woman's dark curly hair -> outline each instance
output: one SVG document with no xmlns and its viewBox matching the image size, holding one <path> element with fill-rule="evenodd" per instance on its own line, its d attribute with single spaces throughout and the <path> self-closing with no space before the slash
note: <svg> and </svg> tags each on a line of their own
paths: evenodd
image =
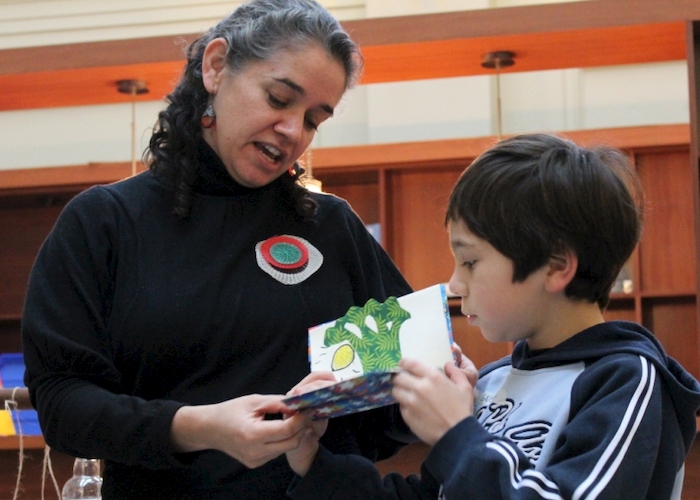
<svg viewBox="0 0 700 500">
<path fill-rule="evenodd" d="M 187 60 L 181 80 L 167 98 L 168 107 L 160 112 L 144 158 L 150 170 L 174 190 L 174 212 L 181 218 L 188 217 L 191 205 L 193 184 L 196 178 L 199 159 L 199 145 L 202 140 L 201 118 L 207 106 L 208 94 L 202 81 L 202 61 L 204 50 L 208 43 L 217 38 L 224 38 L 228 43 L 227 63 L 233 71 L 241 70 L 248 62 L 266 60 L 279 50 L 302 46 L 310 42 L 320 44 L 334 58 L 342 63 L 345 70 L 346 90 L 356 84 L 361 72 L 363 61 L 359 48 L 328 11 L 314 0 L 253 0 L 235 9 L 233 13 L 192 43 L 187 51 Z M 296 182 L 304 171 L 296 165 L 296 176 L 284 175 L 290 199 L 298 214 L 304 218 L 311 218 L 318 207 L 307 190 Z"/>
</svg>

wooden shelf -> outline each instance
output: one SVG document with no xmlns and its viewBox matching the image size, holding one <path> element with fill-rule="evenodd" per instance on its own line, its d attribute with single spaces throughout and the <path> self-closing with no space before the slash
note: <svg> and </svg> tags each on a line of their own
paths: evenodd
<svg viewBox="0 0 700 500">
<path fill-rule="evenodd" d="M 635 294 L 633 293 L 612 293 L 611 292 L 610 297 L 611 302 L 635 301 Z"/>
<path fill-rule="evenodd" d="M 470 138 L 322 148 L 313 149 L 314 175 L 328 183 L 327 176 L 333 172 L 335 181 L 330 182 L 343 184 L 349 181 L 355 184 L 378 183 L 377 169 L 434 168 L 461 162 L 465 165 L 497 140 L 495 136 Z M 50 193 L 63 190 L 76 191 L 95 184 L 114 182 L 131 176 L 131 162 L 113 162 L 53 167 L 0 170 L 0 196 L 23 196 L 34 193 Z M 674 146 L 687 146 L 690 140 L 690 128 L 688 124 L 623 127 L 565 132 L 561 134 L 581 144 L 605 143 L 623 149 L 645 149 Z M 145 166 L 139 165 L 139 171 L 144 170 Z"/>
<path fill-rule="evenodd" d="M 640 291 L 639 294 L 642 298 L 646 299 L 663 298 L 692 298 L 696 296 L 696 290 L 677 290 L 655 291 Z"/>
<path fill-rule="evenodd" d="M 24 449 L 42 449 L 46 446 L 43 436 L 22 436 L 23 444 Z M 19 449 L 20 441 L 20 436 L 0 436 L 0 450 L 15 450 Z"/>
</svg>

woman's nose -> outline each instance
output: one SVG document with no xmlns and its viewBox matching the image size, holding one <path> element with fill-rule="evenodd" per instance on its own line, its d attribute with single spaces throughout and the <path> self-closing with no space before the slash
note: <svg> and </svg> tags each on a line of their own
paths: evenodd
<svg viewBox="0 0 700 500">
<path fill-rule="evenodd" d="M 283 135 L 291 142 L 297 143 L 302 139 L 304 127 L 304 116 L 297 113 L 290 112 L 284 114 L 280 120 L 274 126 L 275 131 Z"/>
</svg>

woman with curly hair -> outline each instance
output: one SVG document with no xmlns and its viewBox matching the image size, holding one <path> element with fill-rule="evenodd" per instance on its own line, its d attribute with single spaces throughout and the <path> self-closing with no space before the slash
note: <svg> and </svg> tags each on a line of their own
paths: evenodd
<svg viewBox="0 0 700 500">
<path fill-rule="evenodd" d="M 357 82 L 363 61 L 358 48 L 336 20 L 314 0 L 255 0 L 242 5 L 189 47 L 184 73 L 159 116 L 145 158 L 149 171 L 110 185 L 93 187 L 75 197 L 63 211 L 39 253 L 30 280 L 22 325 L 27 384 L 48 445 L 62 453 L 105 460 L 103 499 L 282 498 L 293 474 L 283 455 L 298 445 L 306 429 L 302 416 L 289 414 L 282 397 L 308 373 L 307 328 L 341 317 L 351 306 L 411 292 L 407 282 L 346 202 L 331 195 L 308 192 L 297 159 L 306 151 L 321 123 L 330 118 L 346 90 Z M 376 461 L 395 453 L 410 435 L 394 406 L 333 420 L 323 442 L 334 453 L 357 453 Z"/>
</svg>

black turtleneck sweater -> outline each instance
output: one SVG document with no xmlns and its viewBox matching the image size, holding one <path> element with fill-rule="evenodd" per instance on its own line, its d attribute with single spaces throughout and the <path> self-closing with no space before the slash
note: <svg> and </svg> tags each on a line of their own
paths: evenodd
<svg viewBox="0 0 700 500">
<path fill-rule="evenodd" d="M 172 193 L 149 172 L 109 185 L 94 187 L 76 196 L 63 211 L 39 253 L 30 278 L 22 325 L 27 384 L 48 445 L 64 453 L 105 459 L 103 495 L 104 499 L 282 498 L 292 475 L 283 456 L 252 471 L 219 451 L 174 454 L 169 437 L 172 416 L 182 406 L 213 403 L 252 393 L 284 394 L 309 372 L 307 353 L 307 328 L 340 317 L 353 305 L 363 305 L 370 297 L 380 301 L 412 291 L 391 261 L 346 202 L 331 195 L 314 195 L 319 207 L 313 223 L 301 222 L 284 201 L 284 191 L 279 180 L 256 190 L 237 185 L 211 150 L 205 147 L 190 216 L 182 221 L 172 214 Z M 401 444 L 387 436 L 402 438 L 405 429 L 394 406 L 332 421 L 323 443 L 336 453 L 360 453 L 374 460 L 393 454 Z M 262 268 L 260 243 L 279 235 L 293 236 L 313 247 L 309 263 L 321 266 L 298 284 L 285 284 Z M 283 267 L 283 275 L 297 272 Z"/>
</svg>

